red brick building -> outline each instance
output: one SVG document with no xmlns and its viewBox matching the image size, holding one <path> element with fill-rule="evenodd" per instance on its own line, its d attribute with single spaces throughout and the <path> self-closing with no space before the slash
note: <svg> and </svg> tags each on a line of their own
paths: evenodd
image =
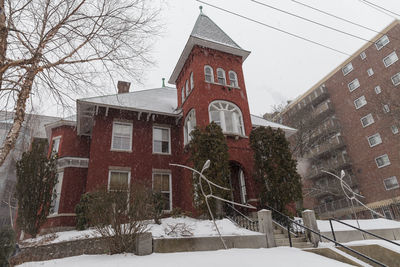
<svg viewBox="0 0 400 267">
<path fill-rule="evenodd" d="M 347 173 L 346 180 L 355 192 L 359 192 L 366 198 L 361 200 L 369 206 L 389 218 L 400 218 L 400 189 L 399 185 L 400 171 L 400 63 L 398 59 L 400 46 L 400 21 L 395 21 L 369 42 L 305 93 L 289 104 L 284 111 L 280 114 L 281 122 L 297 128 L 308 137 L 307 144 L 301 156 L 307 159 L 308 167 L 304 177 L 304 183 L 305 207 L 312 208 L 323 217 L 334 215 L 341 217 L 351 214 L 349 207 L 350 203 L 345 199 L 337 179 L 320 171 L 327 170 L 337 173 L 344 169 Z M 300 121 L 305 125 L 311 120 L 308 124 L 309 129 L 300 130 Z M 363 216 L 372 216 L 368 212 L 364 212 Z M 359 206 L 356 210 L 363 211 Z"/>
<path fill-rule="evenodd" d="M 281 127 L 289 136 L 295 130 L 250 114 L 242 68 L 242 64 L 250 53 L 239 46 L 210 19 L 201 13 L 170 78 L 169 83 L 176 84 L 176 88 L 164 87 L 129 93 L 129 83 L 118 82 L 118 94 L 81 99 L 77 100 L 77 111 L 76 120 L 61 120 L 46 126 L 52 150 L 59 154 L 59 182 L 56 187 L 57 197 L 54 201 L 54 213 L 50 215 L 46 227 L 65 226 L 73 226 L 75 217 L 74 209 L 82 194 L 93 190 L 100 186 L 106 186 L 110 189 L 121 184 L 128 184 L 134 180 L 144 180 L 152 184 L 154 190 L 160 191 L 168 201 L 165 210 L 169 211 L 177 207 L 186 210 L 193 210 L 191 193 L 192 174 L 188 171 L 168 165 L 172 163 L 188 164 L 188 156 L 184 149 L 190 138 L 189 133 L 196 127 L 204 127 L 213 121 L 220 125 L 227 139 L 231 166 L 231 183 L 235 201 L 256 204 L 257 197 L 252 176 L 252 153 L 250 149 L 248 136 L 253 127 L 264 126 Z"/>
</svg>

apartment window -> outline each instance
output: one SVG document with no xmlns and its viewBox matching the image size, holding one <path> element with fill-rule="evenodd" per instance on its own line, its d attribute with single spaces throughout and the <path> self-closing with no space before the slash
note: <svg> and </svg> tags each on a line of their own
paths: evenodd
<svg viewBox="0 0 400 267">
<path fill-rule="evenodd" d="M 391 77 L 392 83 L 396 86 L 400 84 L 400 72 Z"/>
<path fill-rule="evenodd" d="M 362 118 L 361 119 L 361 123 L 363 127 L 366 127 L 374 123 L 374 120 L 372 115 L 371 113 L 367 115 Z"/>
<path fill-rule="evenodd" d="M 129 190 L 130 178 L 130 171 L 116 170 L 111 170 L 109 171 L 108 190 L 111 191 L 124 191 Z"/>
<path fill-rule="evenodd" d="M 213 101 L 209 107 L 209 111 L 210 121 L 213 121 L 221 127 L 224 133 L 231 133 L 235 134 L 244 135 L 244 127 L 243 123 L 242 114 L 239 108 L 235 104 L 225 101 Z"/>
<path fill-rule="evenodd" d="M 186 96 L 188 96 L 190 92 L 189 87 L 189 82 L 190 81 L 186 80 L 185 85 L 186 92 Z"/>
<path fill-rule="evenodd" d="M 380 94 L 381 92 L 382 91 L 380 86 L 376 86 L 374 89 L 376 94 Z"/>
<path fill-rule="evenodd" d="M 377 50 L 379 50 L 383 47 L 387 45 L 389 42 L 389 38 L 385 35 L 383 36 L 375 42 L 375 47 L 376 45 Z"/>
<path fill-rule="evenodd" d="M 368 76 L 372 76 L 374 73 L 374 72 L 372 68 L 369 68 L 367 71 Z"/>
<path fill-rule="evenodd" d="M 365 98 L 365 96 L 362 96 L 358 98 L 354 101 L 354 104 L 356 108 L 357 109 L 358 109 L 367 104 L 367 102 Z"/>
<path fill-rule="evenodd" d="M 389 113 L 390 112 L 390 108 L 388 104 L 384 104 L 383 107 L 384 114 L 385 113 Z"/>
<path fill-rule="evenodd" d="M 212 67 L 208 66 L 207 64 L 204 68 L 205 77 L 205 81 L 209 83 L 213 83 L 214 81 L 213 71 Z"/>
<path fill-rule="evenodd" d="M 185 99 L 185 92 L 184 87 L 182 87 L 181 92 L 182 103 Z"/>
<path fill-rule="evenodd" d="M 114 150 L 127 151 L 131 151 L 132 147 L 132 123 L 119 122 L 115 122 L 113 123 L 112 136 L 112 140 L 111 149 Z"/>
<path fill-rule="evenodd" d="M 230 86 L 234 87 L 238 87 L 238 83 L 237 74 L 233 71 L 229 71 L 229 74 Z"/>
<path fill-rule="evenodd" d="M 392 133 L 394 134 L 398 134 L 399 132 L 399 130 L 397 126 L 396 125 L 392 125 L 391 128 Z"/>
<path fill-rule="evenodd" d="M 59 148 L 60 144 L 61 136 L 58 136 L 53 138 L 52 149 L 52 154 L 57 154 L 59 152 Z"/>
<path fill-rule="evenodd" d="M 399 184 L 396 176 L 394 176 L 384 179 L 384 185 L 386 190 L 389 190 L 399 188 Z"/>
<path fill-rule="evenodd" d="M 161 194 L 161 195 L 163 202 L 163 210 L 166 211 L 171 211 L 172 209 L 172 204 L 171 183 L 171 174 L 166 172 L 154 172 L 153 175 L 153 191 Z"/>
<path fill-rule="evenodd" d="M 366 54 L 365 51 L 361 53 L 360 56 L 363 61 L 366 57 Z"/>
<path fill-rule="evenodd" d="M 190 77 L 190 89 L 193 90 L 194 86 L 194 81 L 193 72 L 191 72 Z"/>
<path fill-rule="evenodd" d="M 53 195 L 51 206 L 52 207 L 51 214 L 58 214 L 60 201 L 62 187 L 63 177 L 64 172 L 60 172 L 58 173 L 57 174 L 57 182 L 54 187 L 53 192 L 54 192 Z"/>
<path fill-rule="evenodd" d="M 217 71 L 217 79 L 219 84 L 221 84 L 225 85 L 226 83 L 226 79 L 225 72 L 222 68 L 218 68 Z"/>
<path fill-rule="evenodd" d="M 358 88 L 360 85 L 359 81 L 360 80 L 356 79 L 354 80 L 348 84 L 348 87 L 350 91 L 351 92 Z"/>
<path fill-rule="evenodd" d="M 382 140 L 379 133 L 373 135 L 369 137 L 368 138 L 368 142 L 371 148 L 372 147 L 373 147 L 377 145 L 382 143 Z"/>
<path fill-rule="evenodd" d="M 351 62 L 349 63 L 342 68 L 343 75 L 345 76 L 353 70 L 353 67 Z"/>
<path fill-rule="evenodd" d="M 398 56 L 397 56 L 396 52 L 392 52 L 392 53 L 388 55 L 388 56 L 383 59 L 383 64 L 384 62 L 385 67 L 388 67 L 394 63 L 398 60 Z"/>
<path fill-rule="evenodd" d="M 153 126 L 153 153 L 170 154 L 170 128 L 162 127 L 155 126 L 154 128 Z"/>
<path fill-rule="evenodd" d="M 390 161 L 388 155 L 386 154 L 381 156 L 380 156 L 376 158 L 375 159 L 376 163 L 378 167 L 379 168 L 380 168 L 390 165 Z"/>
<path fill-rule="evenodd" d="M 191 137 L 190 133 L 195 129 L 196 125 L 196 118 L 195 111 L 193 108 L 186 116 L 184 126 L 184 145 L 185 145 L 191 141 Z"/>
</svg>

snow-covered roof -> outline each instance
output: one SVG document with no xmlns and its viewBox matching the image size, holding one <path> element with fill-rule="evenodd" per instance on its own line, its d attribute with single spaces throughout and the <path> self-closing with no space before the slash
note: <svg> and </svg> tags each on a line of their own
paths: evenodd
<svg viewBox="0 0 400 267">
<path fill-rule="evenodd" d="M 171 84 L 175 84 L 177 78 L 183 67 L 185 62 L 191 51 L 194 46 L 197 45 L 236 55 L 241 56 L 243 61 L 247 58 L 250 52 L 243 49 L 236 43 L 218 26 L 212 21 L 209 17 L 202 13 L 201 12 L 195 24 L 191 34 L 174 69 L 168 82 Z"/>
<path fill-rule="evenodd" d="M 285 136 L 288 137 L 294 134 L 297 130 L 293 128 L 286 126 L 285 125 L 269 121 L 261 117 L 255 115 L 251 115 L 251 120 L 253 128 L 254 127 L 262 126 L 265 127 L 269 127 L 277 129 L 278 128 L 282 129 L 285 133 Z"/>
</svg>

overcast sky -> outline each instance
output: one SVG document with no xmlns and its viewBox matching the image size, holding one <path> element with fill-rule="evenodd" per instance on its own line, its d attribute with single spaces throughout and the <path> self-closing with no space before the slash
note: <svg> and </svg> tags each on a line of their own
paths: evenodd
<svg viewBox="0 0 400 267">
<path fill-rule="evenodd" d="M 142 90 L 161 86 L 161 78 L 164 77 L 168 80 L 185 45 L 199 13 L 199 6 L 203 5 L 203 12 L 207 15 L 218 25 L 237 43 L 244 49 L 252 52 L 244 63 L 243 67 L 251 114 L 260 115 L 271 110 L 271 106 L 294 98 L 303 93 L 315 84 L 338 65 L 349 57 L 347 56 L 287 35 L 258 24 L 254 23 L 192 0 L 167 0 L 162 10 L 161 19 L 165 26 L 163 34 L 154 45 L 152 55 L 157 64 L 147 71 L 142 85 L 132 83 L 131 90 Z M 351 55 L 366 42 L 290 16 L 260 5 L 249 0 L 203 0 L 261 22 L 301 36 L 334 48 Z M 384 28 L 393 21 L 394 17 L 382 13 L 364 4 L 359 0 L 296 0 L 379 31 Z M 376 33 L 327 16 L 309 9 L 290 0 L 259 0 L 259 1 L 361 37 L 365 39 L 372 39 Z M 400 14 L 400 7 L 399 0 L 368 0 L 395 12 Z M 115 88 L 109 89 L 110 93 L 115 92 Z"/>
</svg>

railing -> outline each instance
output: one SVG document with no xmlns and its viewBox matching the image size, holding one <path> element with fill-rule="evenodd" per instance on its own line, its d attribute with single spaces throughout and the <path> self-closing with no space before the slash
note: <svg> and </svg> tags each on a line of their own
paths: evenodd
<svg viewBox="0 0 400 267">
<path fill-rule="evenodd" d="M 332 222 L 333 221 L 340 223 L 344 225 L 352 228 L 364 233 L 368 234 L 377 238 L 398 246 L 400 246 L 400 244 L 392 241 L 380 236 L 362 229 L 351 225 L 341 221 L 334 218 L 330 218 L 329 220 L 331 229 L 332 235 L 335 241 L 336 241 L 336 238 Z"/>
<path fill-rule="evenodd" d="M 270 209 L 273 213 L 279 214 L 279 216 L 283 217 L 288 223 L 288 230 L 291 224 L 292 225 L 297 225 L 297 226 L 309 231 L 319 236 L 320 240 L 323 238 L 329 241 L 334 243 L 337 246 L 339 246 L 361 257 L 378 265 L 379 266 L 387 267 L 388 266 L 376 260 L 369 257 L 368 256 L 357 251 L 340 243 L 335 240 L 323 235 L 318 231 L 313 230 L 292 219 L 271 207 L 267 206 L 265 208 Z M 292 247 L 292 244 L 290 234 L 289 235 L 288 234 L 289 238 L 290 247 Z"/>
<path fill-rule="evenodd" d="M 230 208 L 230 209 L 227 217 L 234 222 L 240 226 L 248 230 L 259 232 L 259 224 L 257 220 L 253 220 L 235 208 L 233 205 L 229 204 L 226 206 Z"/>
</svg>

